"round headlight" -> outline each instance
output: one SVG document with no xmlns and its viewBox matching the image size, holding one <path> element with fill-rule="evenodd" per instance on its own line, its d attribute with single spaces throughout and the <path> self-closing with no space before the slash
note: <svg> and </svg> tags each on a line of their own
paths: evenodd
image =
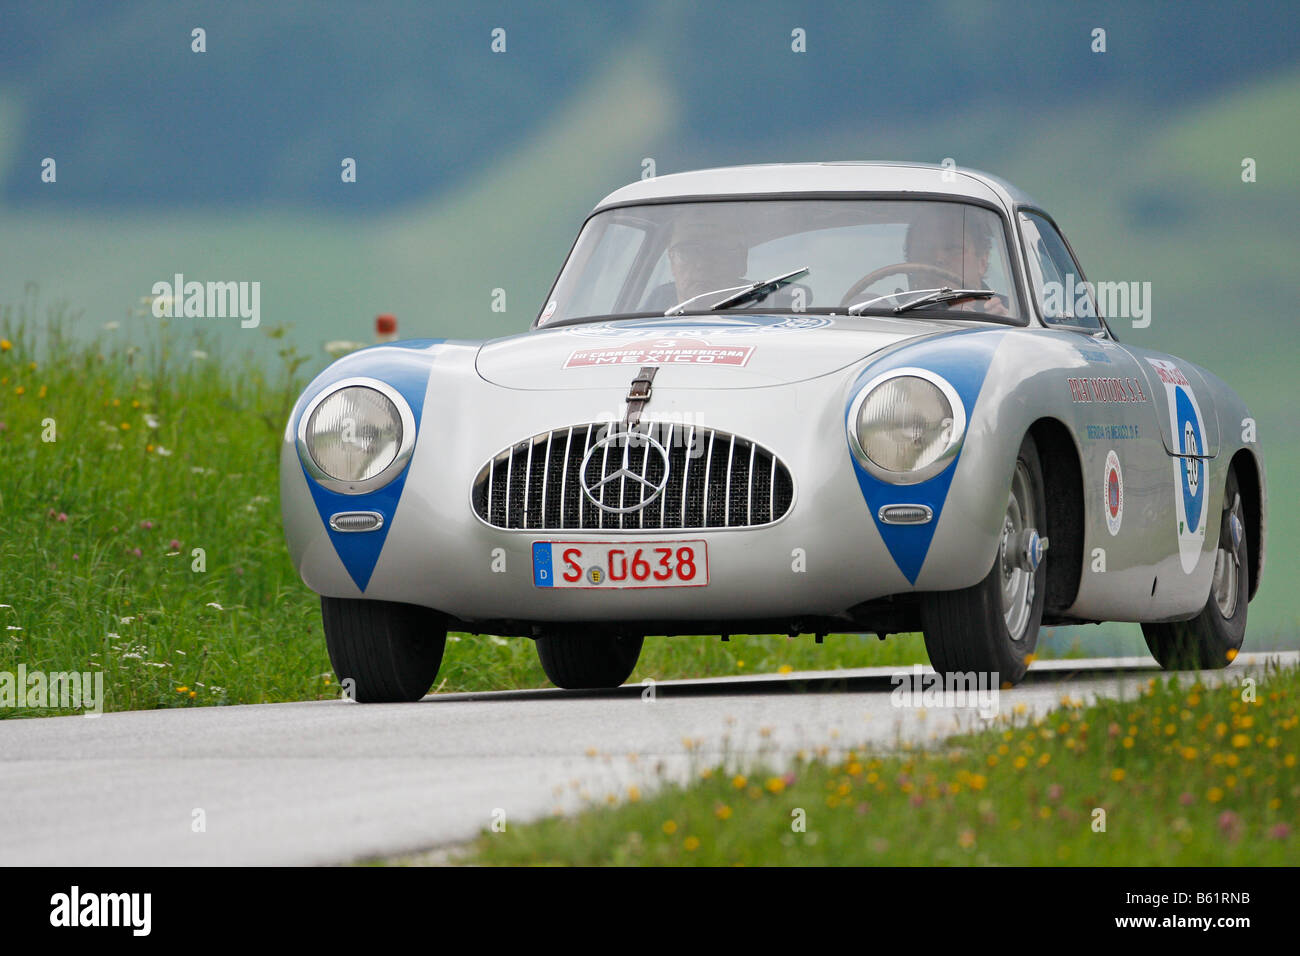
<svg viewBox="0 0 1300 956">
<path fill-rule="evenodd" d="M 903 482 L 921 481 L 938 472 L 960 439 L 964 421 L 959 399 L 948 383 L 919 375 L 896 374 L 868 388 L 858 405 L 855 427 L 858 449 L 868 462 L 888 475 L 882 476 Z"/>
<path fill-rule="evenodd" d="M 305 431 L 306 448 L 312 460 L 324 475 L 342 482 L 362 482 L 379 475 L 393 463 L 402 447 L 404 435 L 402 417 L 393 401 L 376 389 L 364 386 L 350 386 L 338 389 L 319 402 L 309 416 Z"/>
</svg>

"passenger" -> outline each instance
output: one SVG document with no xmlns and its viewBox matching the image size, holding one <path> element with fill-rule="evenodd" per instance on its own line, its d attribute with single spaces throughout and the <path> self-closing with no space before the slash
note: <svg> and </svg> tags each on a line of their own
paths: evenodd
<svg viewBox="0 0 1300 956">
<path fill-rule="evenodd" d="M 909 227 L 904 247 L 907 262 L 929 265 L 950 275 L 946 277 L 924 270 L 917 270 L 918 283 L 915 288 L 934 288 L 941 280 L 960 279 L 962 289 L 990 289 L 985 281 L 992 245 L 992 234 L 989 217 L 968 210 L 958 204 L 938 204 L 922 208 Z M 961 300 L 950 303 L 950 307 L 1001 315 L 1009 314 L 1003 297 L 995 296 L 988 299 Z"/>
</svg>

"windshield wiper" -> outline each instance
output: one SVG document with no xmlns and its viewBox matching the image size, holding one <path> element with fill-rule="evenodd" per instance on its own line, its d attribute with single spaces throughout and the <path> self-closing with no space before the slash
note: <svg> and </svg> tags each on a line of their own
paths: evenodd
<svg viewBox="0 0 1300 956">
<path fill-rule="evenodd" d="M 772 292 L 810 273 L 807 266 L 781 275 L 745 286 L 731 287 L 701 293 L 675 305 L 664 312 L 665 316 L 681 315 L 686 307 L 698 300 L 728 292 L 732 293 L 709 306 L 709 310 L 724 309 L 765 297 Z"/>
<path fill-rule="evenodd" d="M 910 290 L 920 293 L 919 297 L 891 309 L 896 315 L 920 307 L 938 302 L 947 302 L 970 298 L 988 299 L 997 295 L 995 291 L 984 289 L 954 289 L 945 286 L 943 288 L 924 290 Z M 894 298 L 903 293 L 892 293 L 854 304 L 847 309 L 848 314 L 859 315 L 876 303 L 886 299 Z"/>
</svg>

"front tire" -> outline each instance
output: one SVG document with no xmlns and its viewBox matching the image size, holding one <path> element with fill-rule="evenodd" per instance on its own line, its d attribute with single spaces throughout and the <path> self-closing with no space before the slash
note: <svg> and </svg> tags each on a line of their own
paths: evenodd
<svg viewBox="0 0 1300 956">
<path fill-rule="evenodd" d="M 1244 640 L 1249 596 L 1246 523 L 1235 470 L 1230 470 L 1226 483 L 1219 541 L 1215 554 L 1215 570 L 1207 603 L 1198 616 L 1186 621 L 1142 624 L 1143 635 L 1153 657 L 1165 670 L 1200 669 L 1220 669 L 1226 667 L 1236 655 Z"/>
<path fill-rule="evenodd" d="M 630 637 L 600 634 L 550 634 L 536 637 L 536 646 L 541 665 L 547 676 L 556 686 L 567 689 L 593 689 L 618 687 L 625 682 L 635 668 L 643 643 L 643 636 Z"/>
<path fill-rule="evenodd" d="M 1018 452 L 998 551 L 989 574 L 978 584 L 961 590 L 929 593 L 922 598 L 921 613 L 925 642 L 932 666 L 940 673 L 989 674 L 994 686 L 1010 686 L 1022 681 L 1037 643 L 1046 587 L 1046 563 L 1041 558 L 1047 542 L 1039 536 L 1046 527 L 1046 501 L 1041 463 L 1032 436 L 1026 435 Z"/>
<path fill-rule="evenodd" d="M 321 597 L 322 617 L 330 660 L 342 687 L 355 700 L 361 703 L 418 701 L 427 693 L 439 669 L 446 643 L 445 620 L 435 611 L 419 606 L 392 602 Z"/>
</svg>

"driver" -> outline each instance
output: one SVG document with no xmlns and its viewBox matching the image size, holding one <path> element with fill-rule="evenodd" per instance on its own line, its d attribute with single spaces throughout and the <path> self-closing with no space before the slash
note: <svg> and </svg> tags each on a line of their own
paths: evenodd
<svg viewBox="0 0 1300 956">
<path fill-rule="evenodd" d="M 684 215 L 675 221 L 667 252 L 678 302 L 715 290 L 746 285 L 750 281 L 744 278 L 748 265 L 748 247 L 736 239 L 727 226 L 698 212 Z"/>
<path fill-rule="evenodd" d="M 957 204 L 937 204 L 922 208 L 909 227 L 904 246 L 905 257 L 908 262 L 930 265 L 962 281 L 962 288 L 990 289 L 985 281 L 992 245 L 992 231 L 988 216 L 972 212 Z M 976 299 L 951 302 L 952 307 L 1002 315 L 1009 314 L 1006 305 L 1000 295 L 984 300 Z M 938 276 L 922 272 L 918 274 L 938 281 Z"/>
</svg>

